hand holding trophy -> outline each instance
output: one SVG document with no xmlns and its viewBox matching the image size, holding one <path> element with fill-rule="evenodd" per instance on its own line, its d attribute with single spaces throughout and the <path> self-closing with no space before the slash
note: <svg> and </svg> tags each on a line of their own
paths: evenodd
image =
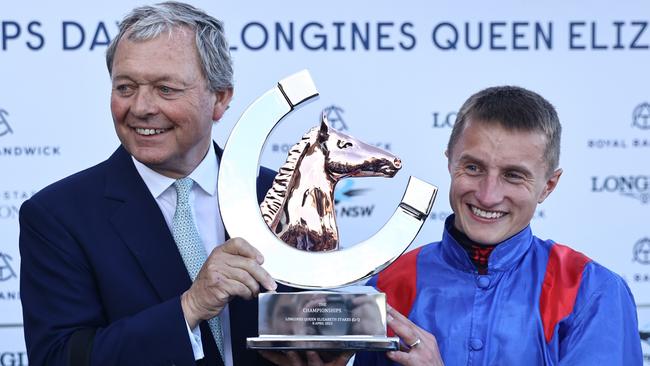
<svg viewBox="0 0 650 366">
<path fill-rule="evenodd" d="M 268 135 L 278 122 L 300 104 L 318 95 L 309 73 L 302 71 L 280 81 L 277 87 L 268 91 L 246 110 L 235 126 L 226 144 L 221 162 L 218 184 L 220 211 L 230 237 L 243 237 L 265 256 L 264 267 L 277 281 L 293 287 L 319 290 L 306 292 L 261 294 L 259 298 L 259 337 L 247 339 L 247 347 L 255 349 L 290 350 L 369 350 L 385 351 L 399 349 L 399 338 L 386 336 L 386 303 L 384 294 L 335 292 L 325 290 L 353 284 L 376 274 L 403 253 L 419 231 L 429 213 L 438 189 L 412 176 L 398 208 L 382 229 L 367 240 L 344 250 L 338 250 L 338 231 L 336 227 L 333 195 L 335 183 L 346 177 L 378 176 L 393 177 L 401 166 L 401 161 L 395 156 L 330 128 L 324 115 L 319 126 L 313 128 L 292 148 L 286 163 L 282 166 L 262 205 L 258 206 L 255 181 L 257 177 L 259 156 Z"/>
</svg>

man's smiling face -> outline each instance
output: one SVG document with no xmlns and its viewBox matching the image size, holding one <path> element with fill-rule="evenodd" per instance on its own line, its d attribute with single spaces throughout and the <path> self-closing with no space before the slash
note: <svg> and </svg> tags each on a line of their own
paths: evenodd
<svg viewBox="0 0 650 366">
<path fill-rule="evenodd" d="M 462 133 L 452 149 L 448 154 L 448 166 L 451 177 L 450 203 L 455 215 L 455 227 L 479 244 L 497 244 L 513 236 L 527 226 L 532 218 L 537 204 L 542 202 L 555 187 L 561 174 L 561 169 L 548 176 L 548 165 L 545 159 L 546 137 L 540 132 L 509 131 L 495 123 L 482 123 L 470 120 L 466 124 Z"/>
<path fill-rule="evenodd" d="M 211 134 L 213 122 L 219 120 L 225 111 L 232 95 L 232 90 L 209 92 L 207 82 L 202 72 L 193 29 L 178 27 L 168 33 L 164 33 L 150 40 L 142 41 L 131 41 L 126 35 L 117 46 L 112 71 L 111 109 L 117 134 L 126 150 L 138 160 L 161 174 L 175 178 L 186 176 L 199 164 L 208 150 L 212 140 Z"/>
</svg>

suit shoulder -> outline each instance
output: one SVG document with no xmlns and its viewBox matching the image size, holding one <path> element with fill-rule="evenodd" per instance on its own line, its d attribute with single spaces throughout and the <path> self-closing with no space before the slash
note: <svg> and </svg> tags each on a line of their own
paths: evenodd
<svg viewBox="0 0 650 366">
<path fill-rule="evenodd" d="M 107 162 L 103 162 L 68 176 L 48 185 L 35 194 L 32 199 L 40 201 L 47 201 L 55 197 L 72 195 L 77 196 L 88 188 L 92 188 L 97 189 L 96 184 L 99 184 L 105 176 L 105 171 L 104 167 Z"/>
</svg>

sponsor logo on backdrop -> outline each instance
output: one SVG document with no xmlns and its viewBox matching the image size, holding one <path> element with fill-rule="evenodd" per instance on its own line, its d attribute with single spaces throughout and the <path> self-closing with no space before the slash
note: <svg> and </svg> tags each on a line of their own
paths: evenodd
<svg viewBox="0 0 650 366">
<path fill-rule="evenodd" d="M 646 265 L 650 265 L 650 238 L 645 237 L 640 240 L 634 245 L 633 252 L 633 261 Z"/>
<path fill-rule="evenodd" d="M 635 108 L 633 114 L 633 126 L 637 127 L 643 130 L 650 129 L 650 103 L 642 103 Z"/>
<path fill-rule="evenodd" d="M 432 128 L 441 129 L 447 128 L 450 129 L 453 127 L 457 114 L 457 112 L 432 112 Z"/>
<path fill-rule="evenodd" d="M 26 353 L 23 351 L 0 351 L 0 366 L 28 366 L 28 361 Z"/>
<path fill-rule="evenodd" d="M 650 137 L 645 133 L 639 134 L 641 135 L 624 138 L 611 137 L 599 138 L 592 138 L 587 140 L 587 147 L 594 149 L 627 149 L 650 148 Z M 641 130 L 650 130 L 650 103 L 644 102 L 633 108 L 632 115 L 632 120 L 630 124 L 634 131 Z"/>
<path fill-rule="evenodd" d="M 15 145 L 11 146 L 7 145 L 0 145 L 0 156 L 12 157 L 45 156 L 43 157 L 58 156 L 62 155 L 60 146 L 42 145 Z M 14 134 L 14 131 L 9 123 L 7 117 L 10 114 L 4 109 L 0 108 L 0 142 L 2 138 Z"/>
<path fill-rule="evenodd" d="M 13 259 L 10 255 L 0 252 L 0 282 L 4 282 L 9 280 L 13 278 L 17 278 L 17 274 L 12 265 Z"/>
<path fill-rule="evenodd" d="M 348 127 L 344 120 L 342 115 L 344 111 L 341 107 L 334 105 L 331 106 L 326 108 L 325 107 L 324 112 L 326 115 L 331 127 L 337 130 L 342 131 L 347 131 Z"/>
<path fill-rule="evenodd" d="M 606 177 L 592 176 L 591 179 L 591 191 L 594 193 L 617 193 L 623 196 L 635 199 L 639 201 L 643 204 L 650 202 L 650 175 L 633 175 L 619 176 L 611 175 Z"/>
<path fill-rule="evenodd" d="M 36 192 L 32 192 L 13 190 L 14 191 L 9 190 L 5 191 L 0 191 L 0 220 L 10 220 L 17 219 L 18 217 L 20 205 L 26 200 L 30 198 Z"/>
<path fill-rule="evenodd" d="M 340 106 L 336 105 L 332 105 L 325 108 L 324 112 L 327 116 L 332 128 L 349 133 L 349 126 L 344 116 L 344 109 Z M 276 153 L 287 154 L 291 148 L 296 142 L 286 142 L 282 143 L 271 143 L 271 152 Z M 391 143 L 384 141 L 367 141 L 368 143 L 388 151 L 391 151 Z M 318 121 L 320 121 L 320 116 L 318 116 Z"/>
<path fill-rule="evenodd" d="M 371 217 L 376 206 L 374 204 L 364 205 L 357 203 L 358 197 L 362 196 L 372 189 L 366 188 L 359 188 L 354 180 L 347 179 L 338 183 L 335 192 L 335 210 L 338 218 L 347 217 L 355 218 L 360 217 Z"/>
<path fill-rule="evenodd" d="M 10 287 L 15 286 L 15 287 L 9 290 L 0 290 L 0 301 L 7 300 L 20 301 L 20 293 L 18 290 L 18 273 L 14 259 L 11 255 L 1 252 L 0 253 L 0 284 L 9 284 Z"/>
<path fill-rule="evenodd" d="M 6 117 L 7 116 L 9 115 L 7 111 L 1 108 L 0 109 L 0 137 L 1 137 L 5 135 L 13 133 L 13 131 Z"/>
<path fill-rule="evenodd" d="M 335 204 L 343 203 L 344 202 L 348 202 L 355 197 L 360 196 L 369 191 L 371 189 L 365 188 L 354 188 L 355 184 L 353 180 L 344 180 L 339 183 L 338 184 L 335 191 Z"/>
<path fill-rule="evenodd" d="M 650 272 L 647 272 L 648 267 L 644 267 L 650 265 L 650 238 L 646 237 L 643 237 L 634 244 L 632 248 L 632 262 L 638 264 L 635 268 L 636 270 L 632 275 L 633 282 L 638 283 L 650 283 Z"/>
</svg>

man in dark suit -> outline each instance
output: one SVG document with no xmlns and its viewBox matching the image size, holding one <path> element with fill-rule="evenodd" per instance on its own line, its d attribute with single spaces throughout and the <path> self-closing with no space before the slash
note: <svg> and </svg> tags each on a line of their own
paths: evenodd
<svg viewBox="0 0 650 366">
<path fill-rule="evenodd" d="M 264 290 L 276 290 L 276 283 L 261 266 L 263 258 L 255 248 L 241 238 L 228 239 L 219 216 L 216 195 L 219 148 L 212 143 L 211 130 L 227 108 L 233 94 L 231 61 L 221 22 L 199 10 L 180 2 L 135 8 L 121 23 L 119 33 L 107 50 L 107 64 L 112 83 L 111 106 L 115 129 L 122 144 L 108 160 L 47 187 L 23 204 L 20 214 L 21 292 L 28 357 L 31 365 L 195 365 L 256 365 L 265 363 L 256 352 L 245 350 L 245 337 L 256 335 L 256 300 L 248 301 Z M 258 190 L 263 195 L 273 176 L 263 170 Z"/>
</svg>

